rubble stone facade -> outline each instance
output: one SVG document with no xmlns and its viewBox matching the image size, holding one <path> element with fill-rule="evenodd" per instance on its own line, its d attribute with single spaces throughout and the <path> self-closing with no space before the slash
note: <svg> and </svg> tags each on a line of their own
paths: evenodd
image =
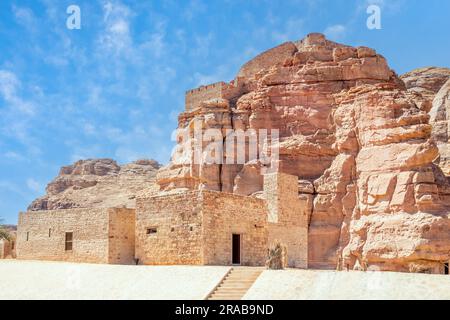
<svg viewBox="0 0 450 320">
<path fill-rule="evenodd" d="M 277 173 L 265 175 L 266 199 L 205 190 L 193 191 L 177 194 L 137 199 L 136 232 L 136 256 L 141 264 L 189 264 L 212 265 L 233 265 L 233 250 L 233 236 L 239 236 L 239 265 L 260 266 L 266 263 L 268 247 L 278 241 L 284 244 L 288 250 L 288 263 L 289 267 L 307 268 L 308 237 L 307 218 L 306 214 L 300 215 L 302 203 L 299 198 L 297 177 Z"/>
<path fill-rule="evenodd" d="M 197 88 L 187 91 L 185 97 L 185 108 L 187 112 L 192 111 L 201 106 L 201 104 L 210 100 L 217 99 L 222 99 L 231 100 L 231 101 L 241 95 L 242 95 L 244 89 L 240 78 L 238 77 L 230 83 L 219 82 L 212 84 L 201 86 Z"/>
<path fill-rule="evenodd" d="M 135 215 L 133 209 L 69 209 L 65 210 L 58 210 L 27 213 L 21 213 L 19 217 L 17 244 L 17 255 L 18 259 L 37 260 L 64 261 L 91 263 L 132 264 L 134 260 L 134 237 Z"/>
<path fill-rule="evenodd" d="M 19 218 L 17 255 L 19 259 L 29 259 L 94 263 L 162 265 L 229 265 L 262 266 L 266 263 L 269 247 L 279 242 L 287 247 L 288 267 L 307 268 L 308 246 L 308 218 L 302 209 L 304 203 L 299 199 L 298 182 L 297 177 L 279 173 L 265 175 L 266 199 L 207 190 L 188 191 L 172 194 L 138 198 L 136 202 L 136 209 L 71 209 L 22 213 Z"/>
</svg>

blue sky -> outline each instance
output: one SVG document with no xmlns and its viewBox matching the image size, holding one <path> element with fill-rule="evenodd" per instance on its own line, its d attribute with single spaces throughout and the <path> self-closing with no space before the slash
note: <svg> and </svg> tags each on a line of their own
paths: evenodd
<svg viewBox="0 0 450 320">
<path fill-rule="evenodd" d="M 184 92 L 199 85 L 233 78 L 240 66 L 255 54 L 288 40 L 297 40 L 312 32 L 325 32 L 330 39 L 349 44 L 373 47 L 387 58 L 392 68 L 400 74 L 418 67 L 433 65 L 450 67 L 450 1 L 438 0 L 335 0 L 233 0 L 215 1 L 75 0 L 48 0 L 20 1 L 0 0 L 0 215 L 7 223 L 16 223 L 18 212 L 24 210 L 33 199 L 45 193 L 45 186 L 58 172 L 60 167 L 80 159 L 104 157 L 113 158 L 122 163 L 142 158 L 153 158 L 163 163 L 168 161 L 172 146 L 171 133 L 176 127 L 177 114 L 183 109 Z M 381 6 L 382 30 L 368 30 L 366 8 L 371 2 Z M 67 7 L 74 4 L 81 8 L 81 30 L 66 29 Z"/>
</svg>

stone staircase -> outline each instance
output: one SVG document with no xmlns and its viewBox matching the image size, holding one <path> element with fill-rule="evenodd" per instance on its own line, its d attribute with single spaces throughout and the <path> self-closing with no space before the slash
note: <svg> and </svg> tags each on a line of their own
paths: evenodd
<svg viewBox="0 0 450 320">
<path fill-rule="evenodd" d="M 250 267 L 233 267 L 223 280 L 207 298 L 207 300 L 239 300 L 243 297 L 259 276 L 263 272 L 264 268 Z"/>
</svg>

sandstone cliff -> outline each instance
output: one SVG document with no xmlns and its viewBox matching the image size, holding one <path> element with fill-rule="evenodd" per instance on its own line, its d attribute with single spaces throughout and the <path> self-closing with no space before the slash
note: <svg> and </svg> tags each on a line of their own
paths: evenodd
<svg viewBox="0 0 450 320">
<path fill-rule="evenodd" d="M 405 84 L 407 89 L 411 91 L 417 92 L 429 97 L 432 100 L 445 83 L 447 82 L 450 77 L 450 69 L 446 68 L 438 67 L 427 67 L 423 68 L 416 69 L 405 74 L 400 77 Z"/>
<path fill-rule="evenodd" d="M 334 268 L 338 265 L 356 268 L 404 271 L 433 268 L 450 259 L 450 223 L 449 216 L 450 196 L 449 179 L 434 161 L 439 160 L 439 150 L 433 137 L 439 136 L 444 144 L 449 135 L 434 134 L 428 111 L 435 123 L 448 130 L 448 87 L 443 86 L 448 79 L 448 70 L 434 68 L 422 69 L 404 76 L 404 82 L 389 67 L 384 57 L 367 47 L 354 48 L 329 41 L 321 34 L 311 34 L 301 41 L 286 43 L 260 55 L 245 65 L 231 83 L 223 86 L 217 97 L 199 101 L 179 116 L 179 129 L 189 130 L 189 139 L 194 140 L 194 123 L 201 123 L 202 130 L 217 129 L 224 132 L 228 129 L 280 129 L 279 143 L 280 153 L 279 170 L 299 177 L 300 195 L 310 216 L 309 247 L 309 267 Z M 193 150 L 187 150 L 181 146 L 175 151 L 170 164 L 158 171 L 158 182 L 162 191 L 172 191 L 181 188 L 203 188 L 246 195 L 259 195 L 262 188 L 261 170 L 265 166 L 258 157 L 247 156 L 246 164 L 212 164 L 205 162 L 193 163 Z M 207 157 L 205 150 L 202 159 Z"/>
<path fill-rule="evenodd" d="M 443 171 L 448 175 L 450 175 L 450 78 L 442 87 L 434 98 L 432 108 L 430 112 L 430 121 L 433 126 L 432 135 L 438 145 L 440 156 L 437 162 Z"/>
<path fill-rule="evenodd" d="M 120 166 L 114 160 L 108 159 L 99 159 L 95 160 L 85 160 L 79 161 L 72 165 L 61 168 L 60 173 L 46 188 L 47 194 L 43 197 L 36 200 L 29 206 L 28 210 L 33 211 L 78 208 L 117 207 L 123 207 L 134 208 L 136 195 L 142 192 L 150 192 L 155 189 L 155 182 L 156 172 L 160 166 L 155 160 L 141 160 L 133 163 Z"/>
<path fill-rule="evenodd" d="M 401 76 L 401 79 L 404 81 L 409 92 L 415 94 L 415 102 L 424 101 L 424 109 L 430 114 L 430 123 L 433 127 L 432 132 L 432 136 L 439 149 L 439 156 L 435 161 L 446 174 L 450 176 L 450 128 L 449 124 L 450 118 L 450 69 L 446 68 L 429 67 L 414 70 Z M 418 96 L 416 93 L 420 93 Z"/>
</svg>

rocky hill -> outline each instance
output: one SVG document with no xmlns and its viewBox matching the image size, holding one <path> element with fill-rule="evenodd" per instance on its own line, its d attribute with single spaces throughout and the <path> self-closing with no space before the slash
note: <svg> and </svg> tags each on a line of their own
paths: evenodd
<svg viewBox="0 0 450 320">
<path fill-rule="evenodd" d="M 330 41 L 320 34 L 311 34 L 301 41 L 285 43 L 260 55 L 244 65 L 230 85 L 238 88 L 237 94 L 228 98 L 224 95 L 195 104 L 196 108 L 188 108 L 179 116 L 179 130 L 190 129 L 190 139 L 195 140 L 193 127 L 196 122 L 204 129 L 280 129 L 280 171 L 299 176 L 300 196 L 309 200 L 310 227 L 309 236 L 309 267 L 335 268 L 338 264 L 356 268 L 373 268 L 384 270 L 408 271 L 414 264 L 426 269 L 427 265 L 447 260 L 450 249 L 450 189 L 447 158 L 449 109 L 448 81 L 450 70 L 443 68 L 430 68 L 420 69 L 400 77 L 390 69 L 385 58 L 372 49 L 365 47 L 351 47 Z M 180 151 L 175 153 L 170 164 L 158 171 L 158 182 L 164 191 L 180 188 L 202 188 L 247 195 L 259 195 L 262 188 L 261 170 L 265 167 L 258 158 L 247 157 L 248 162 L 244 164 L 212 164 L 205 162 L 193 165 L 192 156 L 195 152 L 180 145 Z M 201 93 L 209 88 L 200 88 Z"/>
<path fill-rule="evenodd" d="M 79 161 L 72 165 L 61 168 L 60 173 L 46 188 L 47 194 L 43 197 L 36 200 L 29 206 L 28 211 L 50 210 L 74 208 L 109 207 L 123 207 L 134 208 L 136 195 L 142 192 L 150 192 L 156 188 L 155 181 L 156 173 L 160 166 L 155 160 L 142 160 L 132 163 L 124 165 L 118 165 L 114 160 L 108 159 L 97 159 L 95 160 L 85 160 Z"/>
</svg>

